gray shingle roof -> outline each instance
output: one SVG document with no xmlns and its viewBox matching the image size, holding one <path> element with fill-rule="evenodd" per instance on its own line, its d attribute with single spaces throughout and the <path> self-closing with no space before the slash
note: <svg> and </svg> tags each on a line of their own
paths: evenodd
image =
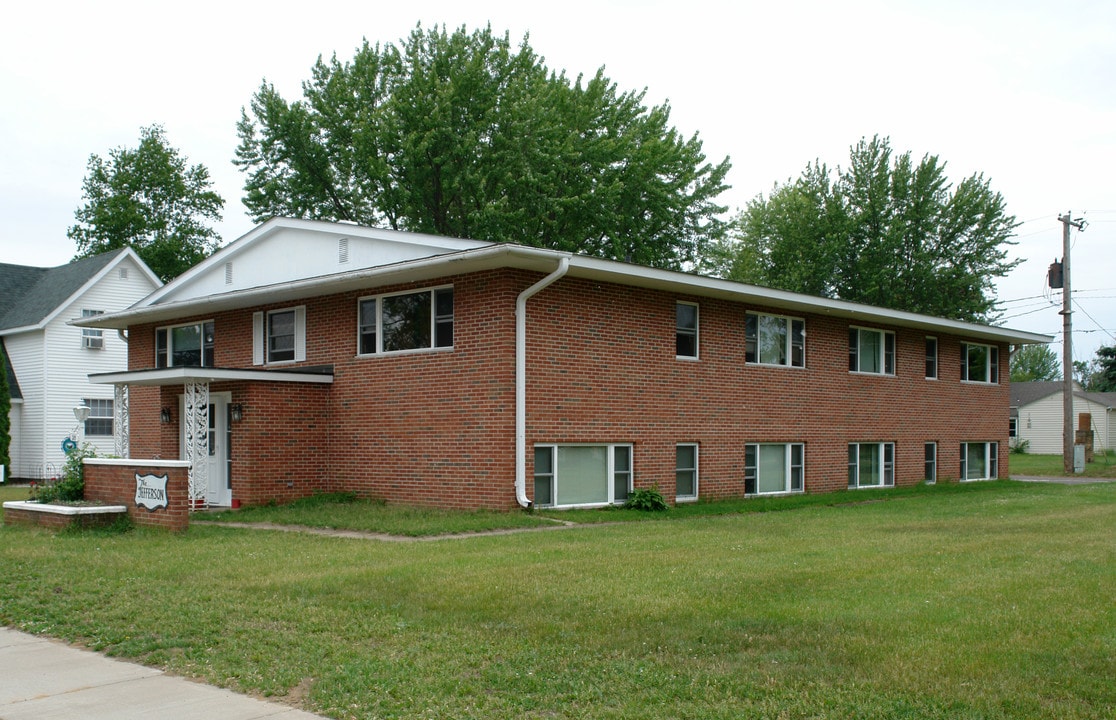
<svg viewBox="0 0 1116 720">
<path fill-rule="evenodd" d="M 1012 382 L 1010 388 L 1011 398 L 1010 407 L 1019 407 L 1030 404 L 1054 394 L 1060 394 L 1063 389 L 1063 381 L 1046 381 L 1042 382 Z M 1086 392 L 1076 388 L 1074 396 L 1108 407 L 1116 407 L 1116 392 Z"/>
<path fill-rule="evenodd" d="M 0 331 L 39 324 L 76 291 L 125 250 L 120 249 L 52 268 L 40 268 L 0 263 Z"/>
</svg>

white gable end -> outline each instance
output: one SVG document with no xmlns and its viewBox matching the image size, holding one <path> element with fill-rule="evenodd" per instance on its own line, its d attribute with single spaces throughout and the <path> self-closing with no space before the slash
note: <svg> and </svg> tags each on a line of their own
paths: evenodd
<svg viewBox="0 0 1116 720">
<path fill-rule="evenodd" d="M 176 302 L 226 293 L 284 284 L 307 279 L 340 274 L 486 246 L 490 243 L 319 222 L 283 220 L 260 226 L 266 232 L 252 233 L 221 250 L 196 268 L 177 279 L 150 300 L 155 304 Z"/>
</svg>

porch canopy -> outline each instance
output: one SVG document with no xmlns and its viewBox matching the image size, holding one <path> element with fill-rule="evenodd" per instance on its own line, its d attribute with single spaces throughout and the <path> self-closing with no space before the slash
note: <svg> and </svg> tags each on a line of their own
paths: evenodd
<svg viewBox="0 0 1116 720">
<path fill-rule="evenodd" d="M 209 455 L 209 385 L 216 382 L 251 382 L 333 384 L 333 365 L 301 367 L 283 371 L 227 368 L 180 366 L 164 368 L 89 374 L 89 382 L 97 384 L 110 384 L 114 386 L 114 453 L 122 458 L 130 458 L 129 421 L 129 386 L 141 387 L 182 386 L 184 399 L 183 423 L 185 460 L 189 462 L 189 492 L 191 508 L 204 507 L 208 480 L 208 464 L 196 461 Z"/>
</svg>

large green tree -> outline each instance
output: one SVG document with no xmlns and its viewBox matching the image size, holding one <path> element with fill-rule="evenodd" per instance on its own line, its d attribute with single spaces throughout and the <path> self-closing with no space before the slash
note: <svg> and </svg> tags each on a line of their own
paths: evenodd
<svg viewBox="0 0 1116 720">
<path fill-rule="evenodd" d="M 219 222 L 224 201 L 213 189 L 208 170 L 201 164 L 188 166 L 186 158 L 169 145 L 162 126 L 143 127 L 138 148 L 120 147 L 110 151 L 107 161 L 96 154 L 91 155 L 83 185 L 84 203 L 74 214 L 78 223 L 69 229 L 68 236 L 77 242 L 76 260 L 130 245 L 156 274 L 165 281 L 177 276 L 214 252 L 221 239 L 209 223 Z"/>
<path fill-rule="evenodd" d="M 1080 381 L 1085 390 L 1096 392 L 1116 392 L 1116 346 L 1101 346 L 1097 350 L 1094 358 L 1087 363 L 1079 361 L 1074 363 L 1075 369 L 1080 376 Z"/>
<path fill-rule="evenodd" d="M 1012 353 L 1010 361 L 1010 382 L 1056 381 L 1062 378 L 1059 358 L 1049 345 L 1027 345 Z"/>
<path fill-rule="evenodd" d="M 988 320 L 995 314 L 994 279 L 1004 275 L 1019 262 L 1007 260 L 1007 251 L 1017 221 L 1006 212 L 1003 196 L 993 191 L 982 175 L 974 175 L 953 186 L 945 175 L 945 164 L 930 154 L 915 163 L 910 152 L 894 155 L 887 138 L 876 137 L 852 147 L 848 167 L 832 171 L 819 161 L 809 165 L 799 178 L 775 187 L 767 197 L 755 197 L 737 219 L 732 236 L 713 253 L 704 269 L 735 279 L 776 288 L 964 320 Z"/>
<path fill-rule="evenodd" d="M 718 198 L 730 163 L 707 164 L 698 135 L 685 139 L 669 124 L 669 106 L 644 107 L 644 92 L 622 92 L 599 71 L 592 77 L 573 80 L 549 70 L 524 39 L 518 48 L 493 32 L 417 28 L 402 43 L 360 47 L 350 62 L 318 60 L 303 88 L 303 99 L 289 102 L 265 81 L 241 116 L 236 164 L 246 175 L 244 203 L 257 222 L 276 215 L 347 221 L 406 230 L 546 247 L 670 268 L 688 267 L 724 229 Z"/>
</svg>

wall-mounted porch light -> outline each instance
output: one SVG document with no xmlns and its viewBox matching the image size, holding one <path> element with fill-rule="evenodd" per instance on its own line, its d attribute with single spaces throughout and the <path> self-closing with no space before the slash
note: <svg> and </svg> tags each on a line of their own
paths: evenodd
<svg viewBox="0 0 1116 720">
<path fill-rule="evenodd" d="M 162 424 L 169 424 L 172 420 L 171 411 L 169 407 L 162 407 L 160 413 L 160 419 Z"/>
<path fill-rule="evenodd" d="M 240 422 L 243 417 L 243 406 L 240 404 L 231 404 L 230 407 L 230 416 L 232 421 L 236 422 Z"/>
</svg>

